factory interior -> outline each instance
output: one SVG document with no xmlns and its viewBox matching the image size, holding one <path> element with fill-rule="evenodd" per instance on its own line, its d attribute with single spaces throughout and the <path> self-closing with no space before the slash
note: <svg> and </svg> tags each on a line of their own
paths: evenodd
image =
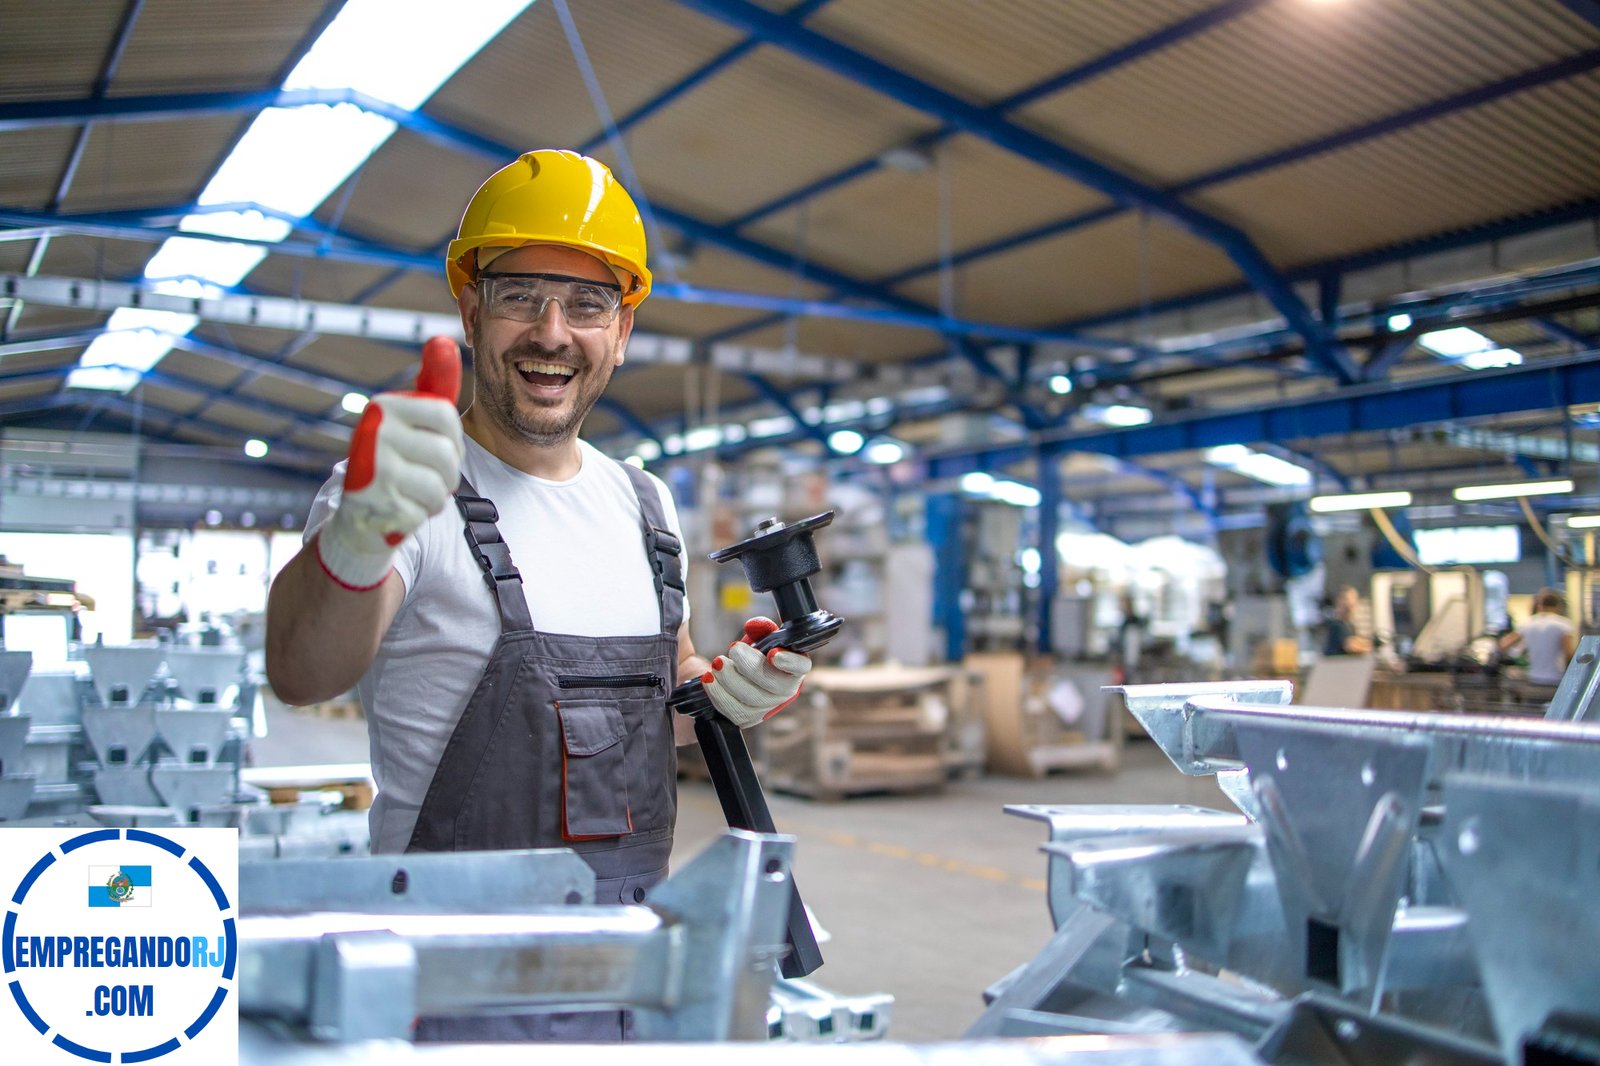
<svg viewBox="0 0 1600 1066">
<path fill-rule="evenodd" d="M 7 904 L 0 1037 L 33 1061 L 320 1063 L 615 1061 L 634 1055 L 909 1064 L 1600 1064 L 1600 4 L 1593 0 L 202 0 L 0 0 L 0 884 Z M 521 761 L 502 732 L 485 745 L 513 795 L 557 796 L 559 833 L 423 844 L 443 782 L 511 636 L 483 639 L 459 699 L 412 656 L 419 631 L 457 647 L 459 599 L 509 620 L 507 573 L 481 532 L 535 510 L 473 516 L 453 452 L 443 502 L 386 540 L 371 580 L 346 581 L 332 552 L 409 402 L 441 409 L 468 434 L 514 374 L 486 358 L 503 278 L 543 279 L 533 328 L 619 336 L 618 364 L 577 413 L 586 461 L 638 490 L 661 625 L 670 678 L 654 697 L 589 699 L 649 719 L 665 772 L 642 782 L 617 736 L 577 739 L 576 712 L 555 702 L 556 762 Z M 238 836 L 224 980 L 192 1030 L 225 1005 L 229 1029 L 148 1045 L 195 1018 L 71 1018 L 25 998 L 26 894 L 42 874 L 15 829 L 154 834 L 206 828 Z M 490 271 L 488 235 L 459 258 L 483 190 L 518 166 L 555 174 L 554 149 L 621 189 L 642 248 L 636 268 L 561 237 L 507 239 L 513 259 L 597 264 L 605 278 Z M 396 633 L 335 684 L 273 651 L 296 626 L 342 638 L 333 606 L 394 591 Z M 570 562 L 601 552 L 534 529 L 510 580 L 573 605 L 626 580 Z M 600 839 L 641 833 L 643 785 L 667 813 L 665 877 L 609 892 Z M 412 744 L 385 673 L 408 665 L 441 729 L 413 803 L 387 745 Z M 485 576 L 429 612 L 426 523 L 469 545 Z M 576 823 L 575 759 L 623 799 L 623 827 L 590 832 Z M 559 1019 L 622 1012 L 625 1041 L 573 1051 Z M 430 392 L 421 351 L 434 336 L 460 344 L 461 391 Z M 617 275 L 621 293 L 586 331 L 569 304 Z M 792 686 L 758 705 L 724 679 L 744 668 Z M 333 589 L 326 611 L 290 598 L 303 573 Z M 545 1037 L 481 1036 L 531 1017 Z M 404 807 L 411 847 L 377 827 Z"/>
</svg>

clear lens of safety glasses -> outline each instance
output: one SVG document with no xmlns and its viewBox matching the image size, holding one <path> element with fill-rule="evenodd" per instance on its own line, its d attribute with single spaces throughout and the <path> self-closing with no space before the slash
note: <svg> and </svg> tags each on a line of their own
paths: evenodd
<svg viewBox="0 0 1600 1066">
<path fill-rule="evenodd" d="M 594 328 L 607 326 L 615 320 L 621 304 L 620 287 L 565 275 L 541 273 L 483 273 L 478 278 L 479 293 L 486 311 L 491 316 L 523 322 L 536 322 L 544 315 L 548 301 L 555 300 L 560 306 L 567 324 L 575 328 Z"/>
</svg>

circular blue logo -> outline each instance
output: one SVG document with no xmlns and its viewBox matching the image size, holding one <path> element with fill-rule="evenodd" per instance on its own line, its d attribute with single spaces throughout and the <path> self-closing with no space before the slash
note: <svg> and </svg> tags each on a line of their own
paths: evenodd
<svg viewBox="0 0 1600 1066">
<path fill-rule="evenodd" d="M 201 858 L 167 835 L 139 829 L 104 829 L 75 835 L 41 856 L 17 885 L 6 910 L 0 956 L 8 991 L 29 1024 L 56 1047 L 89 1061 L 135 1063 L 158 1059 L 190 1042 L 214 1019 L 231 991 L 237 960 L 237 934 L 232 901 Z M 173 834 L 182 837 L 213 830 L 183 830 Z"/>
</svg>

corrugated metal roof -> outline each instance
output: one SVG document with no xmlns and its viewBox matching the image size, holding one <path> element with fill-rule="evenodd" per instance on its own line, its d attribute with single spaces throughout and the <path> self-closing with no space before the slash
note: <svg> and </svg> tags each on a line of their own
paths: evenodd
<svg viewBox="0 0 1600 1066">
<path fill-rule="evenodd" d="M 1595 345 L 1600 319 L 1600 238 L 1600 27 L 1547 0 L 1316 4 L 1287 0 L 1150 0 L 1132 5 L 1083 0 L 833 0 L 812 5 L 804 28 L 838 47 L 826 67 L 802 55 L 810 36 L 761 39 L 673 0 L 631 0 L 627 5 L 577 4 L 571 10 L 608 110 L 629 125 L 623 143 L 661 226 L 653 255 L 660 291 L 637 316 L 640 331 L 804 352 L 867 365 L 951 354 L 947 336 L 923 326 L 868 323 L 793 307 L 776 313 L 672 297 L 673 279 L 704 289 L 936 316 L 949 286 L 955 334 L 990 324 L 1052 330 L 1086 320 L 1100 336 L 1147 342 L 1255 330 L 1255 342 L 1201 354 L 1258 363 L 1216 370 L 1172 360 L 1111 366 L 1121 357 L 1052 342 L 1037 347 L 1039 363 L 1074 368 L 1084 386 L 1065 399 L 1031 388 L 1034 407 L 1065 415 L 1079 402 L 1112 398 L 1186 410 L 1266 403 L 1332 388 L 1328 378 L 1277 377 L 1307 367 L 1304 340 L 1275 333 L 1288 284 L 1311 314 L 1320 300 L 1317 275 L 1345 256 L 1363 266 L 1338 278 L 1357 360 L 1366 357 L 1386 304 L 1436 298 L 1441 322 L 1477 313 L 1457 292 L 1519 285 L 1534 271 L 1564 266 L 1579 272 L 1569 285 L 1530 287 L 1523 299 L 1566 332 L 1524 320 L 1483 324 L 1485 333 L 1539 361 Z M 137 234 L 141 210 L 182 208 L 202 187 L 254 112 L 196 113 L 194 96 L 171 97 L 164 117 L 92 122 L 59 218 L 49 208 L 96 99 L 95 81 L 116 56 L 109 98 L 270 88 L 332 9 L 322 0 L 239 0 L 222 10 L 204 0 L 145 0 L 120 54 L 115 39 L 129 6 L 105 0 L 58 5 L 0 1 L 0 210 L 6 226 L 58 223 L 38 273 L 87 278 L 136 278 L 164 235 L 145 226 L 146 241 L 74 234 L 72 212 L 112 212 Z M 246 291 L 446 313 L 454 309 L 438 268 L 401 270 L 403 256 L 434 256 L 478 182 L 526 147 L 583 145 L 617 163 L 553 4 L 532 4 L 315 212 L 317 220 L 396 265 L 344 261 L 340 244 L 308 224 L 293 236 L 316 255 L 272 254 L 245 279 Z M 339 452 L 343 434 L 298 425 L 329 414 L 337 392 L 178 349 L 159 372 L 236 396 L 205 411 L 204 420 Z M 206 324 L 195 338 L 258 359 L 276 359 L 363 390 L 408 380 L 416 357 L 406 346 Z M 629 363 L 607 394 L 643 419 L 674 425 L 690 400 L 716 396 L 722 413 L 764 396 L 740 375 Z M 1 343 L 94 328 L 106 315 L 26 305 Z M 4 385 L 6 375 L 66 363 L 82 346 L 4 357 L 0 396 L 49 394 L 34 383 Z M 1463 373 L 1414 348 L 1391 371 L 1396 381 Z M 919 439 L 972 442 L 1000 420 L 986 415 L 952 436 L 933 424 L 898 427 Z M 0 232 L 0 270 L 26 270 L 36 245 Z M 973 111 L 1045 83 L 1055 87 L 1013 113 Z M 874 63 L 894 84 L 872 89 L 831 66 Z M 596 413 L 593 432 L 630 432 L 629 419 Z M 779 376 L 774 384 L 804 406 L 819 395 Z M 180 418 L 168 425 L 182 438 L 220 439 Z M 1093 393 L 1094 368 L 1120 390 Z M 1004 402 L 997 385 L 980 402 Z"/>
</svg>

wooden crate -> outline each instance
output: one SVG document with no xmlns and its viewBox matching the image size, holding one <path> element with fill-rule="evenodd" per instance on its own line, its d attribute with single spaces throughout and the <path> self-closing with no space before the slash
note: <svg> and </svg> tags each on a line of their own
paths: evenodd
<svg viewBox="0 0 1600 1066">
<path fill-rule="evenodd" d="M 1099 688 L 1110 681 L 1109 666 L 1062 662 L 1049 657 L 1026 657 L 1017 651 L 969 654 L 965 666 L 982 677 L 982 709 L 988 736 L 987 770 L 996 774 L 1039 778 L 1055 770 L 1088 769 L 1111 771 L 1119 769 L 1124 736 L 1121 721 L 1125 714 L 1119 697 L 1107 697 Z M 1071 684 L 1086 706 L 1082 718 L 1069 726 L 1051 707 L 1052 685 Z"/>
<path fill-rule="evenodd" d="M 866 792 L 904 792 L 934 790 L 943 787 L 953 758 L 959 766 L 968 756 L 951 750 L 951 724 L 966 715 L 964 675 L 959 669 L 885 666 L 854 669 L 816 669 L 809 674 L 803 695 L 796 705 L 766 724 L 764 740 L 768 783 L 776 789 L 828 801 Z"/>
</svg>

